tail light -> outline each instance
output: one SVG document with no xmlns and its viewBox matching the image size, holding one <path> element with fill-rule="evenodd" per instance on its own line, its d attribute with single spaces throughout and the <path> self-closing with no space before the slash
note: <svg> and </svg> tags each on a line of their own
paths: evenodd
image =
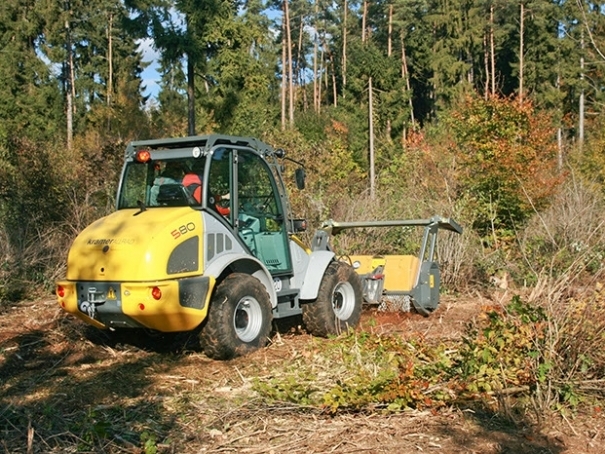
<svg viewBox="0 0 605 454">
<path fill-rule="evenodd" d="M 162 292 L 160 288 L 156 286 L 152 288 L 151 292 L 151 296 L 156 300 L 160 300 L 162 296 Z"/>
</svg>

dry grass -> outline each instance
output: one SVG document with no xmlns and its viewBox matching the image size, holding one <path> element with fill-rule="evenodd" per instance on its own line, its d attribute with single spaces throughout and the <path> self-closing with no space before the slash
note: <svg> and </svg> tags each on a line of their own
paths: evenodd
<svg viewBox="0 0 605 454">
<path fill-rule="evenodd" d="M 528 417 L 515 423 L 481 404 L 437 410 L 384 413 L 380 411 L 328 414 L 320 408 L 264 401 L 254 392 L 252 384 L 256 378 L 283 373 L 296 361 L 314 362 L 313 352 L 321 342 L 296 329 L 276 336 L 272 345 L 247 357 L 225 362 L 212 361 L 197 351 L 175 352 L 169 338 L 123 342 L 112 340 L 63 315 L 50 298 L 11 307 L 0 318 L 0 450 L 9 453 L 94 452 L 115 453 L 278 453 L 282 452 L 339 453 L 445 452 L 450 453 L 598 453 L 602 442 L 605 419 L 599 412 L 588 415 L 578 414 L 574 420 L 553 420 L 543 429 Z M 467 299 L 446 299 L 432 317 L 397 313 L 365 313 L 361 325 L 383 333 L 398 333 L 403 336 L 451 339 L 459 337 L 465 324 L 477 316 L 484 301 Z M 315 363 L 319 371 L 337 368 L 338 364 Z"/>
</svg>

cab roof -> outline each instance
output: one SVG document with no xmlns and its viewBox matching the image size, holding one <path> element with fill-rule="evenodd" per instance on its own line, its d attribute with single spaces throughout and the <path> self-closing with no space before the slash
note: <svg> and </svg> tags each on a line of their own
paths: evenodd
<svg viewBox="0 0 605 454">
<path fill-rule="evenodd" d="M 179 138 L 165 138 L 148 140 L 134 141 L 129 143 L 126 150 L 126 159 L 133 158 L 137 151 L 141 149 L 158 150 L 175 150 L 192 149 L 197 146 L 206 152 L 216 145 L 221 145 L 241 147 L 248 147 L 256 150 L 259 154 L 264 155 L 274 152 L 273 148 L 267 144 L 255 138 L 251 137 L 234 136 L 228 135 L 213 134 L 207 135 L 190 136 Z"/>
</svg>

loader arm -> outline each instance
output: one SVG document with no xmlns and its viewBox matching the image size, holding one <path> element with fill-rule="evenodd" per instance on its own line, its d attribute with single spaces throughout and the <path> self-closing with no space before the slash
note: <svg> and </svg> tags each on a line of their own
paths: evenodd
<svg viewBox="0 0 605 454">
<path fill-rule="evenodd" d="M 331 220 L 326 221 L 322 224 L 321 228 L 331 235 L 336 235 L 347 229 L 359 228 L 382 227 L 407 227 L 425 226 L 427 227 L 448 230 L 460 234 L 464 231 L 457 222 L 450 218 L 445 218 L 437 215 L 427 219 L 404 220 L 370 221 L 342 222 L 338 222 Z"/>
</svg>

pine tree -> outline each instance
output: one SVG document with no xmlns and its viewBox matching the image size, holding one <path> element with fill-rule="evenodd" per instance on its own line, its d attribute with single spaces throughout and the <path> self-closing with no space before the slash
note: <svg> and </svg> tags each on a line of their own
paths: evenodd
<svg viewBox="0 0 605 454">
<path fill-rule="evenodd" d="M 0 122 L 0 147 L 6 147 L 11 139 L 27 137 L 38 140 L 48 140 L 57 129 L 63 105 L 57 94 L 50 68 L 39 56 L 40 44 L 43 40 L 43 32 L 46 22 L 41 5 L 33 0 L 23 1 L 5 0 L 0 8 L 0 50 L 2 57 L 0 61 Z"/>
<path fill-rule="evenodd" d="M 262 4 L 255 0 L 247 3 L 245 10 L 235 18 L 229 17 L 219 17 L 213 23 L 212 31 L 208 35 L 208 40 L 215 51 L 208 63 L 208 73 L 212 82 L 208 95 L 202 98 L 203 105 L 208 112 L 213 112 L 212 120 L 216 125 L 217 130 L 234 134 L 253 135 L 261 135 L 268 127 L 272 127 L 277 118 L 277 108 L 276 104 L 278 89 L 275 78 L 276 58 L 276 49 L 269 35 L 269 20 L 261 14 Z"/>
</svg>

